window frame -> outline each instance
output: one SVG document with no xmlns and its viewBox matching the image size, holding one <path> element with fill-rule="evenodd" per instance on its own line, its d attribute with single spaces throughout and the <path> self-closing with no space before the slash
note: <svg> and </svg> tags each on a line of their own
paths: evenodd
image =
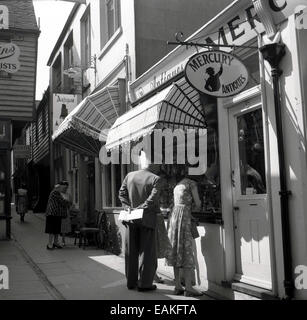
<svg viewBox="0 0 307 320">
<path fill-rule="evenodd" d="M 107 22 L 107 35 L 109 40 L 115 33 L 120 26 L 121 25 L 120 12 L 120 1 L 118 0 L 106 0 L 106 4 Z M 112 16 L 113 20 L 112 30 L 110 30 L 110 19 L 111 15 L 108 14 L 112 11 L 109 11 L 109 5 L 112 4 L 113 6 L 113 12 Z"/>
<path fill-rule="evenodd" d="M 90 67 L 91 57 L 91 21 L 90 8 L 90 4 L 85 11 L 80 21 L 81 27 L 81 64 L 84 69 L 88 69 Z M 86 45 L 86 39 L 88 39 L 88 43 Z"/>
<path fill-rule="evenodd" d="M 52 76 L 53 92 L 61 92 L 62 84 L 62 55 L 60 52 L 52 66 Z"/>
<path fill-rule="evenodd" d="M 73 32 L 72 30 L 66 41 L 64 45 L 64 70 L 66 70 L 74 66 L 74 55 L 73 36 Z M 65 91 L 67 91 L 71 92 L 72 88 L 73 90 L 74 83 L 73 79 L 68 76 L 69 75 L 64 75 L 64 83 Z"/>
<path fill-rule="evenodd" d="M 100 49 L 102 50 L 109 42 L 113 37 L 115 37 L 121 28 L 121 4 L 120 0 L 100 0 Z M 113 23 L 112 30 L 110 30 L 109 20 L 109 12 L 108 7 L 112 1 L 114 8 L 113 19 Z"/>
</svg>

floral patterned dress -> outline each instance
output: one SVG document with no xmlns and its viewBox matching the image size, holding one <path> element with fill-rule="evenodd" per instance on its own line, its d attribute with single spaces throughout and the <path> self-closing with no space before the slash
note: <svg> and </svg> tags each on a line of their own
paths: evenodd
<svg viewBox="0 0 307 320">
<path fill-rule="evenodd" d="M 170 218 L 168 231 L 168 235 L 172 247 L 172 251 L 170 259 L 167 259 L 167 264 L 180 268 L 194 268 L 195 266 L 192 243 L 193 245 L 193 237 L 191 231 L 191 212 L 193 200 L 191 186 L 196 183 L 190 179 L 184 178 L 174 187 L 174 206 Z"/>
</svg>

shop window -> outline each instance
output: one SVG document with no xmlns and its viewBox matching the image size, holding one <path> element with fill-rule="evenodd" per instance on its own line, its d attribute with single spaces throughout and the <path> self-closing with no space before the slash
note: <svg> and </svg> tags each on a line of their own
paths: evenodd
<svg viewBox="0 0 307 320">
<path fill-rule="evenodd" d="M 104 46 L 112 37 L 120 27 L 121 25 L 121 21 L 120 14 L 121 16 L 120 4 L 120 0 L 100 0 L 100 13 L 101 35 L 101 50 Z"/>
<path fill-rule="evenodd" d="M 207 143 L 206 148 L 207 166 L 204 173 L 190 177 L 197 182 L 199 194 L 202 204 L 200 210 L 197 212 L 192 212 L 200 219 L 209 219 L 215 221 L 216 219 L 220 221 L 221 217 L 221 201 L 220 178 L 219 138 L 218 133 L 217 99 L 206 95 L 201 95 L 200 98 L 206 118 L 207 126 Z M 167 208 L 167 207 L 171 208 L 173 204 L 173 190 L 176 184 L 176 180 L 174 176 L 174 171 L 176 164 L 164 164 L 162 167 L 163 173 L 167 183 L 161 197 L 161 207 Z M 204 141 L 195 134 L 195 157 L 201 157 L 199 145 Z M 174 142 L 173 154 L 176 160 L 176 145 Z M 187 161 L 185 165 L 187 169 L 192 167 Z M 187 146 L 189 142 L 186 135 L 185 146 Z M 195 166 L 196 167 L 200 166 L 198 162 Z M 186 149 L 186 160 L 187 158 L 187 147 Z"/>
<path fill-rule="evenodd" d="M 104 168 L 104 172 L 105 182 L 103 188 L 104 186 L 105 202 L 105 206 L 108 207 L 112 207 L 112 196 L 111 179 L 111 164 L 103 166 Z"/>
<path fill-rule="evenodd" d="M 121 207 L 121 203 L 118 197 L 119 190 L 122 184 L 122 182 L 126 175 L 128 171 L 128 167 L 127 165 L 117 164 L 108 164 L 110 165 L 105 165 L 103 166 L 104 178 L 104 186 L 103 184 L 105 198 L 104 205 L 104 206 L 109 207 Z"/>
</svg>

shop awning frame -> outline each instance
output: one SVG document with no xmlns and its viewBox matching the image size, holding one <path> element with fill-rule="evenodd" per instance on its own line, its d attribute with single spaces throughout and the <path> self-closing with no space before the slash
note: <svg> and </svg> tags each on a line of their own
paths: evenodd
<svg viewBox="0 0 307 320">
<path fill-rule="evenodd" d="M 136 141 L 144 136 L 152 133 L 154 129 L 185 129 L 183 130 L 192 129 L 198 130 L 207 128 L 206 117 L 204 107 L 200 97 L 200 93 L 189 85 L 185 79 L 182 79 L 177 82 L 164 89 L 148 99 L 142 102 L 134 108 L 117 119 L 108 134 L 106 145 L 106 149 L 111 150 L 132 141 Z"/>
</svg>

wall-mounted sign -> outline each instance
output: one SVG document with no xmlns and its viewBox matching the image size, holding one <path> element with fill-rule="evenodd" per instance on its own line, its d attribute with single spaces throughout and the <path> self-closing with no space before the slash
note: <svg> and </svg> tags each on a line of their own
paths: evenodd
<svg viewBox="0 0 307 320">
<path fill-rule="evenodd" d="M 59 126 L 65 118 L 77 105 L 77 95 L 67 94 L 53 94 L 53 133 L 57 130 Z"/>
<path fill-rule="evenodd" d="M 13 147 L 14 155 L 15 159 L 29 159 L 31 156 L 31 149 L 30 145 L 14 145 Z"/>
<path fill-rule="evenodd" d="M 8 29 L 9 27 L 9 11 L 6 5 L 0 5 L 0 30 L 3 29 Z"/>
<path fill-rule="evenodd" d="M 19 57 L 20 53 L 20 50 L 18 46 L 13 43 L 6 43 L 0 42 L 0 70 L 4 71 L 8 73 L 14 73 L 18 71 L 20 67 Z"/>
<path fill-rule="evenodd" d="M 182 72 L 184 71 L 185 63 L 187 61 L 181 61 L 179 64 L 169 69 L 161 69 L 161 70 L 158 75 L 154 75 L 150 81 L 143 85 L 137 88 L 135 92 L 136 94 L 136 99 L 140 98 L 145 94 L 159 87 L 166 82 L 178 75 Z"/>
<path fill-rule="evenodd" d="M 244 64 L 235 56 L 225 52 L 217 50 L 209 51 L 198 53 L 192 56 L 187 63 L 185 69 L 185 76 L 190 85 L 201 92 L 216 97 L 228 97 L 239 93 L 245 88 L 248 82 L 248 72 Z"/>
</svg>

